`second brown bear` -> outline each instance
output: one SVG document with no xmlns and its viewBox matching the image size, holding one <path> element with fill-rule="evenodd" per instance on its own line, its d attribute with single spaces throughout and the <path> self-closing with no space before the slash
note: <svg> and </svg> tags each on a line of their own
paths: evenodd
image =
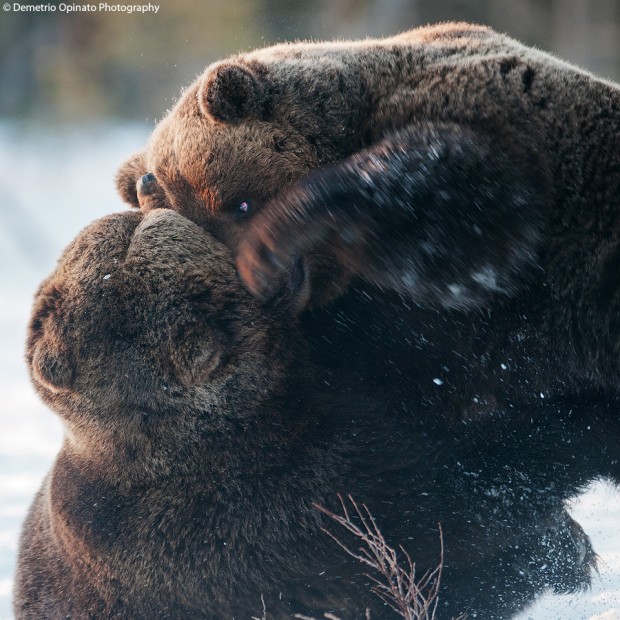
<svg viewBox="0 0 620 620">
<path fill-rule="evenodd" d="M 577 409 L 566 419 L 551 405 L 450 430 L 423 423 L 415 410 L 385 393 L 370 394 L 333 381 L 328 370 L 309 363 L 303 331 L 293 313 L 299 289 L 285 285 L 270 304 L 262 305 L 243 288 L 229 250 L 201 228 L 171 210 L 117 213 L 92 224 L 76 238 L 36 295 L 28 338 L 27 359 L 36 390 L 65 424 L 66 434 L 60 453 L 34 501 L 21 536 L 15 595 L 15 619 L 221 619 L 261 617 L 264 602 L 268 618 L 290 618 L 295 612 L 320 617 L 328 610 L 344 620 L 363 617 L 368 607 L 374 620 L 398 617 L 371 592 L 367 568 L 350 558 L 320 530 L 327 527 L 354 549 L 361 545 L 316 510 L 316 504 L 339 510 L 337 493 L 350 494 L 368 506 L 388 542 L 396 548 L 401 542 L 416 562 L 419 577 L 440 562 L 438 523 L 442 524 L 445 549 L 438 618 L 452 618 L 463 612 L 490 619 L 508 617 L 548 587 L 563 592 L 588 584 L 594 556 L 586 535 L 564 510 L 564 501 L 601 472 L 602 455 L 615 443 L 608 424 Z"/>
</svg>

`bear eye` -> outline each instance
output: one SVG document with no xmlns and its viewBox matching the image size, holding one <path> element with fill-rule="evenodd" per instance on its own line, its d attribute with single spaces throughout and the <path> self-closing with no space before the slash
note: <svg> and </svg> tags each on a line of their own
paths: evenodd
<svg viewBox="0 0 620 620">
<path fill-rule="evenodd" d="M 239 220 L 247 219 L 251 215 L 253 210 L 251 202 L 248 200 L 243 200 L 236 206 L 235 215 Z"/>
</svg>

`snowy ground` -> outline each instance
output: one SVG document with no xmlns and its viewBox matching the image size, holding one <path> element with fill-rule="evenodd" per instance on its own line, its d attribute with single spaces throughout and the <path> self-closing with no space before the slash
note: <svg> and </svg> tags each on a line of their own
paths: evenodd
<svg viewBox="0 0 620 620">
<path fill-rule="evenodd" d="M 19 528 L 30 501 L 61 443 L 61 428 L 55 417 L 40 403 L 30 386 L 22 359 L 24 334 L 32 295 L 38 283 L 52 268 L 55 258 L 77 231 L 93 219 L 123 207 L 114 190 L 112 179 L 119 162 L 143 144 L 148 131 L 148 127 L 132 126 L 66 128 L 54 131 L 0 124 L 0 395 L 0 620 L 11 619 L 10 600 Z M 620 494 L 605 484 L 598 484 L 574 503 L 572 514 L 592 538 L 600 559 L 600 572 L 590 592 L 564 597 L 545 596 L 518 620 L 603 620 L 620 619 Z"/>
<path fill-rule="evenodd" d="M 30 385 L 23 360 L 24 336 L 33 294 L 39 282 L 50 272 L 59 253 L 81 228 L 97 217 L 124 208 L 114 189 L 112 177 L 121 160 L 142 146 L 149 131 L 148 127 L 130 126 L 65 128 L 51 132 L 41 128 L 0 124 L 0 395 L 0 567 L 0 620 L 11 619 L 11 588 L 20 526 L 32 497 L 59 447 L 62 433 L 59 421 L 38 399 Z"/>
</svg>

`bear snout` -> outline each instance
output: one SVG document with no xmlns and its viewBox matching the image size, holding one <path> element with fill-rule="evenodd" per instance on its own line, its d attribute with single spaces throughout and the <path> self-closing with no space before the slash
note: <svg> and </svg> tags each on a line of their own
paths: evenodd
<svg viewBox="0 0 620 620">
<path fill-rule="evenodd" d="M 161 208 L 168 208 L 169 206 L 164 192 L 156 177 L 152 172 L 148 172 L 140 177 L 136 184 L 136 194 L 139 206 L 142 212 L 148 212 L 154 209 Z"/>
<path fill-rule="evenodd" d="M 149 172 L 145 174 L 138 180 L 136 188 L 137 188 L 138 195 L 142 194 L 147 195 L 151 194 L 155 191 L 156 187 L 156 178 L 154 174 Z"/>
</svg>

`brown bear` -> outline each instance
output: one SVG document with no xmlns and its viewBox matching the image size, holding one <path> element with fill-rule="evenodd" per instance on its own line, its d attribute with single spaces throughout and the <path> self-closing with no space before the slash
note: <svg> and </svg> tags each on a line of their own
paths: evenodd
<svg viewBox="0 0 620 620">
<path fill-rule="evenodd" d="M 361 618 L 369 608 L 373 619 L 398 617 L 371 592 L 366 570 L 319 531 L 328 524 L 315 505 L 337 508 L 337 493 L 350 493 L 369 508 L 392 546 L 402 542 L 415 560 L 419 576 L 439 561 L 438 522 L 442 524 L 445 549 L 438 618 L 449 618 L 463 612 L 487 618 L 506 618 L 548 587 L 563 591 L 588 584 L 594 557 L 586 535 L 564 510 L 563 502 L 596 475 L 614 437 L 606 423 L 591 416 L 604 407 L 589 403 L 588 415 L 557 416 L 555 404 L 468 424 L 454 432 L 425 424 L 408 405 L 330 381 L 329 370 L 309 363 L 303 330 L 295 309 L 303 288 L 295 279 L 288 281 L 263 305 L 248 293 L 237 274 L 232 253 L 205 230 L 172 210 L 116 213 L 92 224 L 75 239 L 36 295 L 27 341 L 27 358 L 35 388 L 63 421 L 67 432 L 60 453 L 34 501 L 22 533 L 15 591 L 16 619 L 113 618 L 247 618 L 261 616 L 263 601 L 268 618 L 286 618 L 297 612 L 319 616 L 328 610 L 343 618 Z"/>
<path fill-rule="evenodd" d="M 481 26 L 459 23 L 425 27 L 385 39 L 348 42 L 283 44 L 233 57 L 208 67 L 156 128 L 146 149 L 128 160 L 118 172 L 118 188 L 126 200 L 135 206 L 172 208 L 205 227 L 235 251 L 241 275 L 251 291 L 267 299 L 287 277 L 313 291 L 298 297 L 299 308 L 310 307 L 301 317 L 314 359 L 338 375 L 349 374 L 361 389 L 390 389 L 432 411 L 441 402 L 445 414 L 461 420 L 509 405 L 532 405 L 544 398 L 590 398 L 591 393 L 617 394 L 620 376 L 620 302 L 617 273 L 620 262 L 620 211 L 617 200 L 620 177 L 620 91 L 617 86 Z"/>
</svg>

